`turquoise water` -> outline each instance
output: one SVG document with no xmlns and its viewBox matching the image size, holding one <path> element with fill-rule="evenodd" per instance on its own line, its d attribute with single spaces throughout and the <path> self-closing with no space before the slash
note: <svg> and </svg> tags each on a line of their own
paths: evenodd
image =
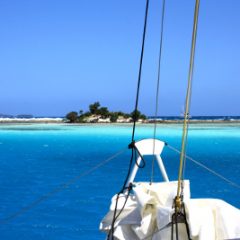
<svg viewBox="0 0 240 240">
<path fill-rule="evenodd" d="M 87 125 L 71 126 L 70 125 L 0 125 L 0 132 L 0 209 L 0 218 L 3 219 L 29 204 L 48 192 L 101 162 L 120 150 L 127 147 L 131 139 L 131 125 Z M 37 240 L 44 239 L 58 240 L 65 239 L 104 239 L 104 235 L 98 231 L 99 222 L 108 210 L 110 199 L 121 187 L 127 170 L 130 153 L 129 149 L 125 153 L 110 162 L 87 176 L 83 177 L 66 189 L 54 195 L 28 211 L 5 224 L 0 224 L 0 239 L 33 239 Z M 205 125 L 192 125 L 189 133 L 188 154 L 240 185 L 240 125 Z M 240 191 L 198 167 L 191 162 L 187 162 L 186 177 L 191 180 L 191 189 L 192 197 L 206 197 L 221 198 L 240 208 Z M 182 129 L 180 125 L 162 125 L 158 127 L 157 136 L 175 147 L 180 147 Z M 178 162 L 179 156 L 167 148 L 164 148 L 163 156 L 170 179 L 173 180 L 177 178 Z M 153 129 L 151 125 L 137 126 L 136 139 L 152 137 Z M 150 179 L 151 159 L 147 159 L 146 169 L 139 170 L 138 180 Z M 157 180 L 161 180 L 156 169 L 155 175 Z"/>
</svg>

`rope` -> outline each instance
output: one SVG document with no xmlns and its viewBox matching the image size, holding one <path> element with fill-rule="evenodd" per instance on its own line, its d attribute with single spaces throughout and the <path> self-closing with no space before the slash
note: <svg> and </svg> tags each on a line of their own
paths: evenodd
<svg viewBox="0 0 240 240">
<path fill-rule="evenodd" d="M 135 146 L 135 140 L 136 120 L 137 122 L 136 115 L 137 115 L 139 98 L 141 80 L 142 72 L 142 67 L 144 52 L 146 33 L 148 14 L 149 4 L 149 0 L 146 0 L 145 12 L 144 23 L 144 27 L 142 37 L 142 45 L 141 49 L 140 62 L 138 75 L 137 90 L 135 104 L 135 106 L 133 114 L 133 120 L 132 137 L 130 145 L 129 143 L 129 147 L 131 150 L 131 156 L 129 164 L 128 172 L 121 190 L 118 194 L 122 193 L 125 191 L 127 182 L 129 178 L 132 167 L 133 159 L 135 159 L 135 163 L 137 164 L 136 159 L 136 152 L 137 150 Z M 117 197 L 111 227 L 111 229 L 108 235 L 108 239 L 114 239 L 114 224 L 117 218 L 121 214 L 116 215 L 117 207 L 119 198 Z M 128 198 L 127 198 L 125 203 L 120 213 L 122 212 L 124 208 Z M 142 169 L 145 165 L 145 163 L 143 160 L 143 166 L 141 166 Z M 141 155 L 140 157 L 143 159 Z"/>
<path fill-rule="evenodd" d="M 198 161 L 187 155 L 186 154 L 186 158 L 205 170 L 219 178 L 229 184 L 236 188 L 240 189 L 240 185 L 232 181 L 215 171 L 203 164 Z M 160 229 L 158 229 L 144 238 L 143 240 L 145 240 L 152 239 L 153 235 L 161 231 L 167 227 L 169 227 L 172 225 L 167 225 L 167 226 Z M 181 154 L 181 151 L 176 148 L 172 146 L 167 143 L 165 143 L 165 147 L 166 146 L 170 149 L 179 154 Z M 187 227 L 188 237 L 190 239 L 189 229 Z M 186 220 L 185 218 L 185 222 L 187 222 Z M 185 215 L 184 215 L 185 217 L 187 216 Z M 177 234 L 176 238 L 178 236 Z"/>
<path fill-rule="evenodd" d="M 158 111 L 159 93 L 160 78 L 161 68 L 161 62 L 162 54 L 163 36 L 164 25 L 165 7 L 165 0 L 163 0 L 162 5 L 162 12 L 161 17 L 162 15 L 161 22 L 161 27 L 160 42 L 159 55 L 158 64 L 158 68 L 157 85 L 156 91 L 155 108 L 155 113 L 154 128 L 153 139 L 157 138 L 156 137 L 157 121 L 156 119 L 158 115 Z M 150 183 L 154 182 L 153 181 L 154 175 L 154 165 L 155 159 L 153 156 L 152 162 L 151 178 Z M 155 140 L 153 143 L 153 154 L 154 156 L 155 150 Z"/>
<path fill-rule="evenodd" d="M 146 0 L 145 14 L 144 23 L 144 28 L 142 36 L 142 44 L 140 60 L 139 71 L 138 76 L 137 91 L 135 104 L 134 115 L 135 116 L 137 116 L 136 115 L 138 108 L 139 97 L 140 87 L 142 71 L 142 67 L 144 51 L 145 42 L 146 32 L 147 22 L 148 16 L 149 0 Z M 132 142 L 134 141 L 135 134 L 136 122 L 136 117 L 135 117 L 133 119 Z"/>
<path fill-rule="evenodd" d="M 131 156 L 129 164 L 128 171 L 126 177 L 124 181 L 124 183 L 120 192 L 124 192 L 126 185 L 130 175 L 133 161 L 134 158 L 136 158 L 135 155 L 134 149 L 132 149 L 131 154 Z M 136 160 L 135 161 L 136 163 Z"/>
<path fill-rule="evenodd" d="M 113 220 L 111 224 L 111 228 L 108 234 L 107 239 L 107 240 L 114 239 L 113 233 L 114 235 L 114 229 L 115 223 L 118 218 L 124 209 L 126 205 L 128 199 L 130 195 L 130 192 L 132 188 L 132 185 L 131 185 L 127 188 L 128 190 L 128 192 L 123 205 L 121 209 L 118 214 L 116 214 L 117 212 L 117 208 L 119 197 L 119 196 L 121 193 L 120 191 L 117 195 L 115 206 L 113 217 Z"/>
<path fill-rule="evenodd" d="M 129 164 L 128 171 L 127 175 L 124 181 L 124 183 L 120 192 L 121 193 L 122 193 L 126 190 L 128 186 L 126 186 L 130 175 L 133 161 L 134 159 L 134 163 L 139 167 L 137 168 L 144 168 L 146 164 L 144 159 L 143 157 L 135 146 L 135 143 L 131 143 L 128 147 L 132 149 L 131 154 L 131 156 Z M 141 157 L 142 161 L 142 165 L 139 165 L 137 161 L 137 152 L 140 157 Z"/>
<path fill-rule="evenodd" d="M 186 158 L 194 163 L 199 166 L 206 170 L 212 174 L 226 182 L 231 185 L 239 189 L 240 189 L 240 185 L 232 181 L 215 171 L 208 167 L 202 163 L 198 161 L 187 155 L 186 154 Z M 176 148 L 168 144 L 166 144 L 167 147 L 175 152 L 179 154 L 181 154 L 181 151 L 180 151 Z"/>
<path fill-rule="evenodd" d="M 117 219 L 120 215 L 124 209 L 127 202 L 128 198 L 130 194 L 130 190 L 132 189 L 132 186 L 130 182 L 129 186 L 126 186 L 130 175 L 133 161 L 134 159 L 135 164 L 137 164 L 139 168 L 144 168 L 145 166 L 145 162 L 141 154 L 140 154 L 135 146 L 134 142 L 132 142 L 128 147 L 132 149 L 131 153 L 130 164 L 129 162 L 128 172 L 121 190 L 118 192 L 115 205 L 113 217 L 110 230 L 107 237 L 107 240 L 114 239 L 114 230 L 115 223 Z M 119 195 L 125 192 L 125 190 L 128 190 L 128 193 L 122 208 L 116 216 L 118 203 L 119 197 Z M 137 151 L 143 162 L 143 165 L 138 165 L 137 160 Z"/>
<path fill-rule="evenodd" d="M 189 112 L 191 99 L 192 83 L 193 73 L 194 63 L 195 49 L 197 33 L 198 18 L 199 8 L 199 4 L 200 0 L 196 0 L 194 16 L 194 20 L 192 36 L 191 52 L 188 79 L 187 93 L 186 96 L 185 107 L 184 122 L 183 126 L 182 143 L 181 148 L 180 161 L 178 177 L 178 184 L 176 202 L 175 202 L 179 210 L 181 205 L 180 190 L 183 194 L 183 186 L 184 188 L 183 181 L 183 168 L 185 165 L 186 147 L 188 131 L 189 119 Z"/>
<path fill-rule="evenodd" d="M 64 183 L 58 187 L 47 193 L 39 198 L 28 205 L 22 208 L 18 211 L 8 216 L 1 220 L 0 219 L 0 224 L 6 224 L 10 221 L 13 220 L 19 216 L 23 215 L 26 212 L 30 210 L 44 201 L 45 201 L 54 195 L 64 190 L 81 178 L 86 176 L 90 174 L 96 170 L 109 162 L 114 159 L 121 154 L 127 150 L 125 149 L 123 149 L 121 150 L 112 156 L 103 161 L 99 163 L 93 167 L 77 176 L 70 180 Z"/>
</svg>

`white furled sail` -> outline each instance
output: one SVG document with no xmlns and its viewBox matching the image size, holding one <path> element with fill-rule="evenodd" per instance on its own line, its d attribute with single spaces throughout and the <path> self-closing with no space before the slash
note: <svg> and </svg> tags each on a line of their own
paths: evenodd
<svg viewBox="0 0 240 240">
<path fill-rule="evenodd" d="M 122 211 L 115 223 L 114 229 L 114 233 L 111 239 L 121 240 L 166 239 L 176 239 L 175 232 L 172 237 L 172 231 L 175 226 L 172 223 L 172 216 L 175 210 L 172 206 L 177 189 L 177 181 L 171 181 L 151 184 L 143 182 L 139 183 L 134 183 L 133 192 L 129 197 L 123 211 L 122 208 L 127 196 L 126 194 L 121 194 L 117 206 L 117 212 Z M 185 180 L 184 195 L 184 202 L 189 230 L 190 238 L 196 240 L 211 240 L 234 239 L 240 238 L 240 210 L 221 200 L 215 199 L 190 199 L 190 192 L 189 181 Z M 116 195 L 112 199 L 112 203 L 109 211 L 100 224 L 100 229 L 108 233 L 111 229 L 111 225 L 116 203 Z M 189 239 L 184 223 L 178 223 L 178 239 Z"/>
<path fill-rule="evenodd" d="M 120 194 L 115 195 L 112 199 L 110 210 L 100 223 L 100 229 L 108 234 L 108 239 L 125 240 L 163 239 L 174 239 L 185 240 L 189 239 L 198 240 L 212 240 L 235 239 L 240 239 L 240 210 L 221 200 L 217 199 L 192 199 L 190 196 L 190 183 L 187 179 L 183 181 L 184 188 L 182 193 L 183 199 L 184 213 L 185 221 L 175 221 L 174 216 L 176 210 L 174 204 L 178 185 L 178 181 L 169 181 L 162 159 L 160 155 L 166 143 L 156 139 L 145 139 L 134 143 L 139 155 L 127 182 L 128 188 Z M 154 155 L 157 161 L 161 160 L 158 165 L 163 177 L 164 182 L 153 183 L 145 182 L 134 182 L 135 177 L 142 157 L 146 155 Z"/>
<path fill-rule="evenodd" d="M 189 72 L 183 126 L 183 130 L 179 164 L 178 181 L 169 181 L 161 156 L 165 143 L 156 139 L 156 121 L 154 127 L 154 135 L 152 139 L 146 139 L 136 142 L 134 139 L 136 120 L 134 119 L 131 145 L 129 145 L 132 151 L 129 170 L 121 191 L 113 197 L 109 212 L 104 218 L 100 225 L 100 230 L 107 232 L 107 240 L 143 240 L 147 239 L 160 240 L 209 240 L 240 239 L 240 210 L 221 200 L 215 199 L 191 199 L 190 194 L 190 184 L 188 180 L 184 180 L 184 173 L 186 157 L 186 145 L 187 143 L 192 83 L 194 60 L 197 32 L 199 5 L 200 0 L 196 0 L 194 18 Z M 158 163 L 164 182 L 154 183 L 151 178 L 150 182 L 135 182 L 134 180 L 144 155 L 153 155 Z M 136 100 L 135 113 L 137 112 L 143 55 L 146 27 L 149 0 L 146 0 L 146 8 L 142 47 Z M 157 117 L 158 93 L 160 70 L 161 48 L 160 46 L 157 92 L 156 95 L 156 109 L 155 118 Z M 162 25 L 163 25 L 165 0 L 163 0 Z M 137 153 L 138 156 L 132 169 L 132 163 Z M 162 44 L 162 35 L 163 31 L 161 31 L 161 46 Z"/>
</svg>

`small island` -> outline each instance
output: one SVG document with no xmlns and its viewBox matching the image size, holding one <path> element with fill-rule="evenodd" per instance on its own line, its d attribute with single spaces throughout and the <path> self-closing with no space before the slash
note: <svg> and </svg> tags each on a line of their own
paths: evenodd
<svg viewBox="0 0 240 240">
<path fill-rule="evenodd" d="M 78 111 L 72 111 L 68 113 L 64 116 L 58 117 L 36 117 L 31 114 L 24 114 L 12 115 L 0 113 L 0 124 L 90 124 L 95 123 L 99 124 L 104 123 L 117 123 L 121 124 L 130 123 L 134 121 L 145 124 L 183 124 L 183 116 L 156 116 L 158 117 L 151 116 L 147 116 L 139 111 L 133 111 L 130 113 L 125 113 L 121 111 L 109 111 L 107 107 L 103 107 L 98 101 L 89 105 L 88 110 L 84 112 L 83 110 Z M 240 116 L 190 116 L 190 124 L 240 124 Z"/>
<path fill-rule="evenodd" d="M 102 107 L 100 103 L 98 102 L 93 102 L 95 103 L 89 105 L 89 111 L 85 112 L 82 111 L 84 110 L 80 110 L 79 113 L 75 111 L 72 111 L 67 114 L 65 118 L 66 118 L 67 122 L 72 123 L 129 123 L 134 121 L 134 120 L 138 122 L 145 122 L 147 121 L 147 117 L 139 111 L 134 111 L 130 113 L 123 113 L 122 111 L 114 112 L 109 111 L 107 107 Z"/>
</svg>

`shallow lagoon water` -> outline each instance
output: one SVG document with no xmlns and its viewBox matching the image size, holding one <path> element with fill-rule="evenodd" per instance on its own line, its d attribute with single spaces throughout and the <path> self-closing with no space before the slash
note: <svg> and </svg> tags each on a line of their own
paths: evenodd
<svg viewBox="0 0 240 240">
<path fill-rule="evenodd" d="M 131 125 L 86 125 L 36 124 L 14 125 L 0 125 L 0 179 L 1 183 L 0 190 L 0 218 L 3 219 L 34 201 L 43 195 L 84 172 L 111 156 L 120 150 L 127 147 L 131 140 Z M 126 149 L 126 152 L 87 176 L 81 178 L 69 187 L 47 199 L 28 211 L 5 224 L 0 224 L 0 239 L 33 239 L 37 240 L 44 239 L 58 240 L 63 239 L 104 239 L 104 235 L 98 231 L 99 222 L 108 210 L 111 197 L 121 188 L 128 166 L 130 151 Z M 240 124 L 192 124 L 189 132 L 188 155 L 210 167 L 240 185 Z M 191 182 L 191 197 L 222 198 L 240 209 L 240 190 L 228 184 L 188 161 L 185 175 Z M 180 148 L 182 125 L 172 124 L 158 126 L 157 137 L 175 147 Z M 175 180 L 177 176 L 179 156 L 167 148 L 164 148 L 163 157 L 170 179 Z M 136 134 L 136 140 L 153 136 L 153 125 L 137 125 Z M 143 170 L 139 170 L 138 180 L 150 180 L 151 159 L 147 159 L 147 165 Z M 155 181 L 161 180 L 157 169 L 155 169 Z"/>
</svg>

